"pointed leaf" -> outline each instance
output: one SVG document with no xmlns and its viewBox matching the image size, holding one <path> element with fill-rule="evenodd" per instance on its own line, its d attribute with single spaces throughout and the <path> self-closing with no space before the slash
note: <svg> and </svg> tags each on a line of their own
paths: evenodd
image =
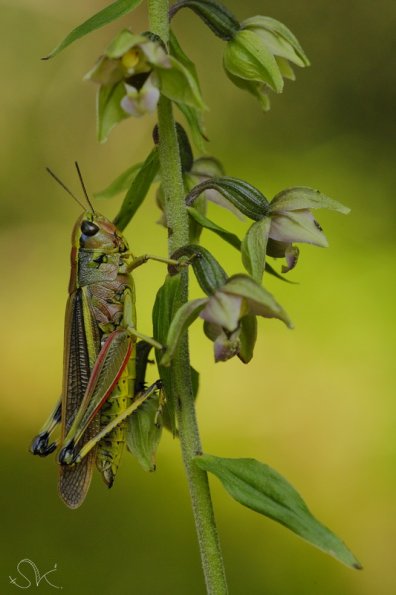
<svg viewBox="0 0 396 595">
<path fill-rule="evenodd" d="M 280 474 L 270 467 L 253 459 L 234 459 L 222 458 L 208 455 L 194 457 L 194 462 L 199 468 L 212 473 L 218 477 L 227 491 L 236 501 L 249 508 L 282 524 L 307 541 L 347 565 L 360 570 L 361 565 L 344 543 L 340 539 L 313 516 L 298 493 Z"/>
<path fill-rule="evenodd" d="M 94 194 L 95 198 L 100 200 L 103 199 L 110 199 L 124 191 L 128 189 L 132 183 L 141 168 L 143 164 L 141 163 L 137 163 L 130 167 L 122 173 L 107 187 L 103 190 Z"/>
<path fill-rule="evenodd" d="M 261 284 L 263 275 L 265 268 L 266 250 L 271 221 L 270 217 L 265 217 L 262 219 L 254 223 L 249 229 L 242 243 L 241 249 L 242 257 L 242 261 L 246 269 L 257 282 Z"/>
<path fill-rule="evenodd" d="M 166 342 L 167 349 L 160 362 L 161 365 L 166 367 L 170 366 L 172 358 L 173 358 L 177 350 L 181 338 L 203 309 L 207 302 L 207 298 L 203 299 L 198 299 L 188 302 L 180 307 L 175 314 L 170 325 Z"/>
<path fill-rule="evenodd" d="M 200 213 L 193 207 L 187 207 L 188 214 L 203 227 L 213 232 L 220 237 L 225 241 L 240 251 L 241 246 L 241 242 L 239 238 L 234 234 L 230 232 L 219 226 L 215 223 Z"/>
<path fill-rule="evenodd" d="M 120 211 L 114 219 L 114 223 L 120 231 L 123 231 L 133 217 L 145 198 L 159 170 L 159 160 L 156 146 L 150 153 L 134 178 L 122 204 Z"/>
<path fill-rule="evenodd" d="M 265 264 L 265 271 L 272 276 L 273 276 L 280 280 L 290 284 L 297 284 L 297 282 L 289 280 L 279 273 L 267 262 Z"/>
<path fill-rule="evenodd" d="M 78 26 L 70 33 L 66 37 L 59 45 L 52 50 L 52 52 L 43 59 L 48 59 L 53 57 L 75 41 L 127 14 L 137 7 L 141 2 L 141 0 L 117 0 L 94 15 Z"/>
<path fill-rule="evenodd" d="M 204 153 L 207 151 L 206 146 L 204 141 L 208 141 L 205 126 L 203 120 L 202 111 L 188 105 L 184 103 L 175 101 L 175 103 L 184 116 L 187 122 L 191 132 L 191 136 L 194 143 L 199 152 Z"/>
<path fill-rule="evenodd" d="M 307 187 L 295 187 L 286 189 L 278 193 L 272 200 L 269 207 L 271 212 L 284 211 L 290 211 L 313 208 L 323 208 L 340 212 L 340 213 L 347 214 L 351 211 L 349 208 L 323 194 L 318 190 Z"/>
<path fill-rule="evenodd" d="M 126 440 L 128 449 L 138 461 L 144 470 L 152 472 L 156 470 L 156 454 L 162 433 L 162 427 L 160 411 L 160 396 L 158 393 L 147 399 L 128 419 L 127 425 Z"/>
<path fill-rule="evenodd" d="M 168 274 L 162 287 L 158 290 L 152 314 L 153 324 L 153 335 L 161 344 L 165 345 L 172 317 L 175 310 L 180 299 L 180 275 L 170 276 Z M 164 406 L 163 415 L 164 425 L 171 431 L 174 436 L 177 434 L 176 421 L 176 405 L 172 388 L 172 379 L 169 368 L 161 365 L 162 351 L 156 350 L 155 355 L 160 376 L 163 383 L 163 388 L 166 398 Z"/>
<path fill-rule="evenodd" d="M 202 114 L 202 110 L 196 108 L 188 105 L 182 102 L 176 102 L 177 106 L 183 114 L 186 119 L 191 131 L 193 140 L 198 149 L 203 153 L 206 149 L 203 140 L 207 140 Z M 169 47 L 171 55 L 175 57 L 188 71 L 195 81 L 197 88 L 200 90 L 199 80 L 194 63 L 190 60 L 181 47 L 176 37 L 172 31 L 170 31 Z"/>
</svg>

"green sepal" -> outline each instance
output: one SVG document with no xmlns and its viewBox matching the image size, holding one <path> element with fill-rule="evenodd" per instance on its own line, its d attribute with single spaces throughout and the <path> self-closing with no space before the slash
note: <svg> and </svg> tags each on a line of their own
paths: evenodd
<svg viewBox="0 0 396 595">
<path fill-rule="evenodd" d="M 267 84 L 271 89 L 277 93 L 283 92 L 283 79 L 277 63 L 274 57 L 264 42 L 256 33 L 246 30 L 240 30 L 232 40 L 227 43 L 223 58 L 223 62 L 226 73 L 230 73 L 236 77 L 247 80 Z"/>
<path fill-rule="evenodd" d="M 187 257 L 191 260 L 189 265 L 193 267 L 194 273 L 201 288 L 207 296 L 212 295 L 226 283 L 227 279 L 227 274 L 215 258 L 208 250 L 201 246 L 190 244 L 179 249 L 172 254 L 172 259 L 179 259 L 183 257 Z"/>
<path fill-rule="evenodd" d="M 215 189 L 232 204 L 243 214 L 252 219 L 258 221 L 268 214 L 269 204 L 266 198 L 257 188 L 242 180 L 235 178 L 224 176 L 225 177 L 210 178 L 200 183 L 187 195 L 186 200 L 187 206 L 191 206 L 199 195 L 204 191 L 208 189 Z"/>
<path fill-rule="evenodd" d="M 274 298 L 272 294 L 250 277 L 242 274 L 237 274 L 229 278 L 221 290 L 224 293 L 241 297 L 246 299 L 249 309 L 249 313 L 269 318 L 277 318 L 283 321 L 289 328 L 293 328 L 291 321 L 287 314 Z"/>
<path fill-rule="evenodd" d="M 141 162 L 128 168 L 123 172 L 112 182 L 103 190 L 94 194 L 95 198 L 100 200 L 103 199 L 110 199 L 119 194 L 123 192 L 129 188 L 142 167 L 143 163 Z"/>
<path fill-rule="evenodd" d="M 240 346 L 238 354 L 239 359 L 246 364 L 250 362 L 253 356 L 255 346 L 257 338 L 257 319 L 255 315 L 248 315 L 243 317 L 240 321 L 240 332 L 239 336 Z"/>
<path fill-rule="evenodd" d="M 195 207 L 187 207 L 188 215 L 203 227 L 211 231 L 238 250 L 240 250 L 241 246 L 241 240 L 234 234 L 226 230 L 209 219 L 201 213 L 196 209 L 197 198 L 194 203 Z"/>
<path fill-rule="evenodd" d="M 282 50 L 287 54 L 277 54 L 276 47 L 274 53 L 295 63 L 299 66 L 309 66 L 310 63 L 301 45 L 293 33 L 282 23 L 270 17 L 262 16 L 255 16 L 247 19 L 240 24 L 243 29 L 251 29 L 258 32 L 262 30 L 270 32 L 274 37 L 278 38 L 278 42 L 283 42 Z"/>
<path fill-rule="evenodd" d="M 261 82 L 254 81 L 243 79 L 233 75 L 229 72 L 227 72 L 228 78 L 232 81 L 234 85 L 241 89 L 246 91 L 255 97 L 259 102 L 261 109 L 265 112 L 269 111 L 271 106 L 269 97 L 268 95 L 269 89 L 267 85 Z"/>
<path fill-rule="evenodd" d="M 181 290 L 180 275 L 170 276 L 168 275 L 157 293 L 152 313 L 153 327 L 153 337 L 163 345 L 166 344 L 169 329 L 174 313 L 181 299 Z M 176 405 L 172 388 L 172 376 L 168 367 L 164 367 L 161 363 L 163 352 L 155 349 L 155 356 L 166 399 L 163 410 L 163 421 L 165 426 L 171 431 L 174 436 L 177 434 L 176 415 Z"/>
<path fill-rule="evenodd" d="M 361 565 L 352 553 L 340 539 L 313 516 L 300 496 L 291 484 L 276 471 L 270 467 L 253 459 L 244 458 L 238 459 L 222 458 L 204 454 L 193 458 L 194 462 L 199 468 L 211 473 L 218 477 L 226 490 L 237 502 L 283 525 L 310 543 L 345 564 L 356 569 L 362 569 Z"/>
<path fill-rule="evenodd" d="M 159 170 L 159 160 L 156 146 L 149 154 L 134 178 L 125 197 L 120 210 L 113 222 L 120 231 L 124 230 L 131 220 L 147 195 L 148 191 L 156 176 Z"/>
<path fill-rule="evenodd" d="M 77 40 L 94 31 L 102 27 L 127 14 L 136 8 L 140 4 L 142 0 L 117 0 L 88 19 L 69 33 L 63 41 L 50 52 L 47 56 L 43 58 L 45 60 L 50 59 Z"/>
<path fill-rule="evenodd" d="M 169 12 L 170 20 L 182 8 L 189 8 L 199 16 L 203 21 L 213 32 L 217 36 L 224 40 L 229 40 L 233 38 L 236 32 L 240 29 L 240 25 L 238 21 L 230 11 L 223 5 L 213 0 L 180 0 L 172 5 Z"/>
<path fill-rule="evenodd" d="M 125 88 L 123 82 L 118 82 L 117 84 L 103 85 L 100 86 L 97 93 L 97 134 L 98 140 L 102 143 L 106 141 L 110 132 L 115 125 L 130 116 L 121 108 L 121 101 L 125 95 Z"/>
<path fill-rule="evenodd" d="M 196 319 L 207 303 L 207 298 L 203 299 L 195 299 L 184 304 L 176 311 L 169 327 L 168 334 L 166 341 L 166 349 L 165 353 L 160 361 L 160 365 L 166 367 L 170 366 L 172 360 L 178 348 L 180 340 L 189 327 Z"/>
<path fill-rule="evenodd" d="M 270 212 L 286 211 L 290 211 L 314 208 L 322 208 L 339 212 L 343 214 L 347 214 L 351 211 L 349 208 L 323 194 L 318 190 L 307 187 L 292 187 L 284 190 L 278 193 L 271 201 L 269 206 Z"/>
<path fill-rule="evenodd" d="M 118 59 L 122 57 L 129 49 L 141 43 L 145 43 L 148 39 L 146 37 L 140 34 L 136 34 L 132 33 L 129 29 L 124 29 L 119 32 L 111 42 L 106 49 L 105 54 L 108 58 L 114 59 Z"/>
<path fill-rule="evenodd" d="M 265 268 L 266 250 L 271 221 L 269 217 L 264 217 L 264 218 L 252 224 L 242 242 L 241 249 L 242 261 L 246 269 L 257 283 L 261 283 Z"/>
<path fill-rule="evenodd" d="M 126 437 L 127 448 L 138 461 L 145 471 L 153 472 L 156 468 L 156 454 L 162 433 L 162 425 L 161 412 L 160 395 L 157 393 L 146 400 L 128 419 Z"/>
<path fill-rule="evenodd" d="M 173 56 L 169 56 L 171 68 L 156 68 L 156 72 L 158 76 L 160 89 L 161 93 L 169 99 L 175 102 L 187 105 L 198 110 L 206 110 L 208 109 L 203 100 L 197 82 L 186 67 Z"/>
</svg>

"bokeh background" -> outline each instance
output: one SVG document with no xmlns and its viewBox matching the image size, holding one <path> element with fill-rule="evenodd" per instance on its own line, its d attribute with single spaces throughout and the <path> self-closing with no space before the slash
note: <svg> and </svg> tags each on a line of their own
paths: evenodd
<svg viewBox="0 0 396 595">
<path fill-rule="evenodd" d="M 312 62 L 312 68 L 297 71 L 297 82 L 287 82 L 284 94 L 272 97 L 272 112 L 264 115 L 251 97 L 234 88 L 221 71 L 222 43 L 191 13 L 179 14 L 174 25 L 184 48 L 197 63 L 205 99 L 211 108 L 207 118 L 211 152 L 222 160 L 228 174 L 248 179 L 269 197 L 291 185 L 311 185 L 352 207 L 349 217 L 323 212 L 318 215 L 331 243 L 329 250 L 303 246 L 300 264 L 290 277 L 299 284 L 291 285 L 269 278 L 266 284 L 291 315 L 296 327 L 291 333 L 278 321 L 261 321 L 255 358 L 248 367 L 237 361 L 213 365 L 212 348 L 197 323 L 191 334 L 193 365 L 202 373 L 198 410 L 204 448 L 209 453 L 225 456 L 252 456 L 273 466 L 295 485 L 315 515 L 345 539 L 364 565 L 364 572 L 352 571 L 316 550 L 280 526 L 234 503 L 214 478 L 211 484 L 231 593 L 255 595 L 391 595 L 396 593 L 396 520 L 394 358 L 395 157 L 395 70 L 394 65 L 396 10 L 394 0 L 360 0 L 248 1 L 227 3 L 241 19 L 263 13 L 283 21 L 296 33 Z M 121 24 L 111 25 L 77 43 L 51 62 L 39 61 L 74 26 L 106 4 L 98 0 L 65 3 L 48 0 L 1 0 L 0 36 L 2 65 L 0 169 L 1 191 L 1 470 L 1 518 L 0 593 L 16 592 L 8 577 L 15 576 L 18 561 L 28 556 L 44 572 L 59 564 L 53 581 L 72 594 L 198 595 L 204 593 L 198 551 L 177 441 L 164 434 L 155 474 L 145 474 L 129 454 L 125 456 L 114 488 L 108 492 L 96 476 L 85 505 L 77 511 L 67 510 L 57 497 L 55 461 L 31 458 L 26 449 L 59 394 L 61 381 L 63 320 L 69 269 L 69 236 L 79 209 L 43 171 L 47 164 L 79 193 L 73 162 L 79 160 L 90 192 L 100 190 L 129 165 L 146 157 L 154 118 L 124 121 L 111 135 L 107 144 L 99 145 L 95 137 L 95 87 L 81 79 Z M 135 253 L 165 253 L 166 241 L 151 194 L 126 233 Z M 136 271 L 140 330 L 151 332 L 150 308 L 165 271 L 160 264 L 151 264 Z M 204 233 L 203 243 L 214 251 L 230 274 L 242 270 L 237 252 Z M 148 29 L 144 5 L 122 22 L 137 31 Z M 241 234 L 246 225 L 213 210 L 211 214 Z M 117 212 L 120 199 L 96 207 L 111 217 Z M 37 591 L 54 592 L 43 583 Z"/>
</svg>

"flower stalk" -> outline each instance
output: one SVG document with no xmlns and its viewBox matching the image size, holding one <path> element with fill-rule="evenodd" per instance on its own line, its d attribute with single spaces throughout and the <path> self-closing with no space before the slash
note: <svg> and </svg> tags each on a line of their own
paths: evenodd
<svg viewBox="0 0 396 595">
<path fill-rule="evenodd" d="M 208 480 L 207 473 L 194 464 L 193 458 L 202 452 L 196 415 L 190 369 L 187 333 L 179 346 L 171 367 L 172 387 L 175 401 L 181 448 L 188 481 L 207 590 L 211 594 L 222 595 L 228 593 L 222 556 L 215 521 Z M 159 155 L 162 187 L 164 192 L 166 217 L 169 231 L 169 255 L 188 243 L 189 224 L 185 202 L 181 163 L 171 101 L 162 95 L 158 105 Z M 150 29 L 166 43 L 169 39 L 168 0 L 149 0 L 148 4 Z M 180 273 L 181 279 L 181 289 L 178 301 L 174 305 L 175 311 L 188 301 L 188 271 L 184 270 Z"/>
</svg>

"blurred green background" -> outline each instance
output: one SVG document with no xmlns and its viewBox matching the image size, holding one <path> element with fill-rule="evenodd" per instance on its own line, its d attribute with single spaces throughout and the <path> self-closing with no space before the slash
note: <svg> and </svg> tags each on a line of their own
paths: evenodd
<svg viewBox="0 0 396 595">
<path fill-rule="evenodd" d="M 310 185 L 353 208 L 349 217 L 324 212 L 317 215 L 332 244 L 328 250 L 303 246 L 300 264 L 290 276 L 298 285 L 286 284 L 270 278 L 266 284 L 290 314 L 296 327 L 291 333 L 279 321 L 261 321 L 255 358 L 248 367 L 236 360 L 214 366 L 211 346 L 196 324 L 191 334 L 193 364 L 202 373 L 198 412 L 205 451 L 222 456 L 252 456 L 273 466 L 295 485 L 315 515 L 343 537 L 364 565 L 362 573 L 347 569 L 276 524 L 238 506 L 213 479 L 213 494 L 231 593 L 255 595 L 391 595 L 396 593 L 396 518 L 394 360 L 394 307 L 395 205 L 394 192 L 396 80 L 394 64 L 396 9 L 394 0 L 331 2 L 327 0 L 227 2 L 240 19 L 263 13 L 283 21 L 296 33 L 312 62 L 312 68 L 297 71 L 297 82 L 288 82 L 282 96 L 272 96 L 272 111 L 263 115 L 254 99 L 233 87 L 221 72 L 222 43 L 188 10 L 176 18 L 175 29 L 185 50 L 196 60 L 206 102 L 212 107 L 207 118 L 211 153 L 222 159 L 228 174 L 248 179 L 269 197 L 290 185 Z M 57 497 L 55 461 L 31 458 L 26 449 L 59 394 L 61 382 L 63 319 L 69 270 L 69 236 L 79 209 L 43 171 L 48 165 L 79 193 L 73 162 L 79 160 L 90 192 L 100 190 L 122 170 L 147 155 L 154 118 L 126 121 L 112 133 L 107 144 L 101 146 L 95 141 L 94 86 L 81 80 L 121 24 L 115 24 L 93 34 L 48 63 L 39 60 L 74 26 L 106 4 L 97 0 L 69 3 L 46 0 L 1 1 L 0 29 L 2 68 L 0 168 L 2 283 L 1 401 L 2 537 L 0 593 L 17 592 L 9 582 L 19 560 L 30 557 L 43 573 L 58 564 L 53 580 L 71 594 L 202 595 L 204 589 L 189 502 L 177 441 L 165 434 L 159 453 L 157 473 L 146 475 L 129 455 L 125 455 L 114 489 L 108 492 L 97 477 L 81 510 L 68 511 Z M 151 195 L 126 233 L 134 252 L 166 253 L 166 239 Z M 157 263 L 136 271 L 140 331 L 151 333 L 150 307 L 165 270 Z M 204 233 L 203 243 L 217 254 L 230 274 L 242 270 L 238 254 Z M 148 29 L 143 6 L 123 23 L 138 31 Z M 113 217 L 121 201 L 97 205 L 106 214 Z M 246 226 L 220 214 L 240 235 Z M 36 591 L 55 592 L 43 583 Z"/>
</svg>

